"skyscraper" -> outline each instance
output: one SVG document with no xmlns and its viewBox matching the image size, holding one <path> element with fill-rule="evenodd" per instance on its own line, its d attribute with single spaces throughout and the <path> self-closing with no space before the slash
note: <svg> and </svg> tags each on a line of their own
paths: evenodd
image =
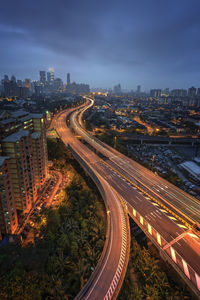
<svg viewBox="0 0 200 300">
<path fill-rule="evenodd" d="M 188 89 L 188 96 L 192 97 L 196 96 L 196 88 L 194 87 L 192 87 Z"/>
<path fill-rule="evenodd" d="M 137 94 L 139 94 L 141 93 L 141 86 L 139 84 L 137 87 L 137 92 L 136 90 Z"/>
<path fill-rule="evenodd" d="M 115 94 L 121 94 L 121 85 L 119 84 L 113 87 L 115 88 L 113 90 Z"/>
<path fill-rule="evenodd" d="M 44 84 L 45 84 L 46 80 L 46 71 L 40 71 L 40 82 Z"/>
<path fill-rule="evenodd" d="M 71 84 L 70 83 L 70 73 L 67 73 L 67 85 Z"/>
<path fill-rule="evenodd" d="M 54 69 L 53 68 L 49 68 L 48 72 L 47 73 L 47 81 L 49 82 L 53 82 L 54 80 L 55 75 L 54 74 Z"/>
</svg>

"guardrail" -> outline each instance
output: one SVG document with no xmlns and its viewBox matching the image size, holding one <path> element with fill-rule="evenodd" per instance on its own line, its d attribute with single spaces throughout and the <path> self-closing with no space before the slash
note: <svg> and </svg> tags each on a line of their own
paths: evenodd
<svg viewBox="0 0 200 300">
<path fill-rule="evenodd" d="M 153 236 L 153 241 L 169 262 L 171 263 L 181 276 L 198 296 L 200 296 L 200 277 L 186 261 L 180 256 L 178 252 L 176 252 L 174 248 L 170 246 L 165 252 L 162 248 L 167 243 L 162 237 L 142 216 L 138 214 L 134 208 L 130 214 L 135 221 L 142 229 L 152 240 Z M 138 186 L 138 178 L 137 180 L 137 184 L 129 180 L 126 176 L 126 179 L 139 189 L 150 198 L 157 202 L 158 200 L 153 197 L 149 193 L 148 189 L 144 191 L 144 186 L 142 187 Z M 101 146 L 106 148 L 106 152 L 110 150 L 110 147 L 106 145 L 94 137 L 92 137 L 93 141 L 97 142 Z M 176 216 L 179 219 L 189 227 L 192 225 L 176 214 Z M 173 215 L 175 215 L 169 208 L 165 204 L 165 209 Z M 80 129 L 86 134 L 86 138 L 91 139 L 88 136 L 88 132 L 84 129 Z M 194 221 L 190 219 L 182 213 L 186 219 L 193 223 Z M 159 201 L 159 206 L 160 204 L 163 208 L 163 204 Z M 114 168 L 108 164 L 109 163 L 104 162 L 110 167 Z M 125 178 L 124 174 L 120 174 L 121 176 Z M 114 169 L 118 174 L 119 170 Z M 116 153 L 115 150 L 112 152 Z M 86 139 L 87 143 L 89 141 Z M 95 147 L 94 145 L 91 147 Z M 156 235 L 154 236 L 151 235 Z M 108 299 L 110 298 L 105 298 Z"/>
<path fill-rule="evenodd" d="M 129 254 L 130 248 L 130 231 L 128 219 L 120 203 L 119 202 L 119 206 L 122 219 L 122 244 L 119 262 L 117 268 L 112 281 L 108 290 L 104 298 L 105 300 L 112 299 L 117 296 L 122 285 L 128 263 Z M 101 265 L 106 257 L 108 249 L 110 242 L 109 236 L 111 231 L 111 223 L 107 213 L 107 227 L 106 240 L 102 254 L 100 259 L 94 271 L 86 284 L 76 297 L 75 299 L 78 300 L 83 299 L 87 299 L 87 294 L 90 288 L 93 284 L 97 276 L 100 269 L 101 269 Z M 74 157 L 82 166 L 85 170 L 90 176 L 97 186 L 104 200 L 107 210 L 109 210 L 109 206 L 107 202 L 106 195 L 105 191 L 99 179 L 92 169 L 88 165 L 76 152 L 70 144 L 68 146 Z"/>
<path fill-rule="evenodd" d="M 153 191 L 137 177 L 134 177 L 134 179 L 137 183 L 137 184 L 122 174 L 117 170 L 110 165 L 109 163 L 104 161 L 104 163 L 108 165 L 112 169 L 138 188 L 154 201 L 160 205 L 174 216 L 184 223 L 187 227 L 191 227 L 192 225 L 196 223 L 197 222 L 190 217 L 189 217 L 184 213 L 181 211 L 174 205 L 165 199 L 160 195 Z M 102 152 L 105 156 L 105 151 L 108 152 L 108 156 L 106 157 L 110 158 L 110 156 L 109 152 L 115 154 L 113 155 L 118 155 L 122 153 L 120 153 L 108 145 L 104 143 L 89 133 L 83 128 L 81 128 L 86 136 L 86 142 L 89 143 L 88 139 L 92 138 L 93 141 L 97 143 L 100 147 L 103 147 Z M 94 144 L 91 144 L 92 148 L 97 150 L 98 151 Z M 83 115 L 84 113 L 87 110 L 84 110 Z M 195 203 L 197 200 L 194 199 Z M 163 203 L 160 202 L 163 201 Z"/>
<path fill-rule="evenodd" d="M 173 266 L 179 274 L 187 283 L 190 288 L 195 292 L 198 297 L 200 297 L 200 274 L 197 274 L 194 270 L 181 256 L 172 246 L 170 246 L 165 250 L 163 250 L 163 246 L 168 245 L 168 243 L 156 230 L 136 209 L 129 204 L 128 203 L 129 214 L 134 221 L 150 239 L 159 250 L 162 255 Z"/>
</svg>

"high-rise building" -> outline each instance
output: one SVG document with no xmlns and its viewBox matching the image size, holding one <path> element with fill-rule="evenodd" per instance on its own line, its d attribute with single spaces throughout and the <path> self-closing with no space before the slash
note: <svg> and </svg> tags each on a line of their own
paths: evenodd
<svg viewBox="0 0 200 300">
<path fill-rule="evenodd" d="M 150 96 L 153 97 L 160 97 L 161 95 L 161 89 L 151 89 L 150 92 Z"/>
<path fill-rule="evenodd" d="M 4 75 L 4 79 L 5 81 L 9 81 L 9 79 L 8 75 Z"/>
<path fill-rule="evenodd" d="M 121 85 L 119 84 L 113 87 L 115 88 L 113 90 L 115 94 L 121 94 Z"/>
<path fill-rule="evenodd" d="M 48 175 L 48 163 L 45 126 L 44 118 L 42 114 L 31 114 L 25 111 L 9 111 L 6 120 L 3 115 L 0 121 L 0 135 L 1 141 L 0 145 L 2 150 L 0 154 L 0 166 L 6 161 L 7 165 L 5 170 L 8 174 L 9 179 L 1 183 L 1 167 L 0 170 L 0 180 L 1 190 L 11 189 L 11 194 L 6 193 L 4 197 L 10 206 L 9 201 L 14 204 L 13 209 L 23 213 L 28 212 L 37 198 L 37 191 L 44 185 Z M 1 192 L 0 195 L 0 229 L 2 233 L 9 233 L 10 231 L 4 225 L 4 215 L 1 211 Z M 13 233 L 12 227 L 10 232 Z M 4 156 L 6 159 L 2 160 Z M 10 215 L 9 210 L 8 213 Z"/>
<path fill-rule="evenodd" d="M 188 96 L 191 97 L 195 97 L 196 95 L 196 88 L 192 86 L 192 87 L 188 89 Z"/>
<path fill-rule="evenodd" d="M 14 196 L 14 192 L 11 177 L 9 162 L 10 158 L 4 156 L 0 156 L 0 228 L 1 234 L 7 234 L 5 233 L 13 234 L 16 229 L 18 225 L 17 213 L 15 203 Z"/>
<path fill-rule="evenodd" d="M 44 84 L 46 83 L 46 71 L 40 71 L 40 82 Z"/>
<path fill-rule="evenodd" d="M 138 84 L 136 93 L 139 94 L 141 93 L 141 85 L 139 85 Z"/>
<path fill-rule="evenodd" d="M 31 80 L 27 78 L 24 80 L 24 84 L 25 88 L 27 88 L 30 92 L 31 90 Z"/>
<path fill-rule="evenodd" d="M 174 97 L 186 97 L 187 95 L 187 90 L 181 89 L 173 89 L 175 90 L 171 90 L 170 95 Z"/>
<path fill-rule="evenodd" d="M 200 97 L 200 88 L 198 88 L 197 92 L 197 96 Z"/>
<path fill-rule="evenodd" d="M 37 192 L 35 184 L 34 167 L 33 163 L 32 150 L 32 142 L 30 133 L 26 130 L 21 130 L 3 139 L 2 144 L 3 153 L 10 157 L 10 169 L 11 179 L 13 186 L 14 195 L 16 208 L 20 211 L 24 212 L 28 212 L 32 206 L 33 202 L 35 202 L 37 196 Z"/>
<path fill-rule="evenodd" d="M 22 80 L 17 80 L 17 83 L 18 87 L 22 87 L 23 85 L 23 84 Z"/>
<path fill-rule="evenodd" d="M 169 94 L 169 88 L 166 88 L 162 90 L 162 95 L 169 96 L 170 92 Z"/>
<path fill-rule="evenodd" d="M 70 85 L 70 73 L 67 73 L 67 85 Z"/>
<path fill-rule="evenodd" d="M 13 74 L 11 77 L 11 81 L 16 82 L 16 78 Z"/>
<path fill-rule="evenodd" d="M 49 68 L 49 69 L 47 73 L 47 81 L 49 82 L 53 82 L 54 80 L 55 74 L 54 73 L 54 69 L 53 68 Z"/>
<path fill-rule="evenodd" d="M 44 147 L 43 140 L 43 136 L 42 134 L 38 132 L 35 132 L 31 134 L 32 140 L 32 151 L 33 159 L 35 174 L 35 183 L 38 190 L 38 188 L 40 189 L 44 184 L 46 180 L 48 174 L 47 169 L 47 158 L 46 148 Z"/>
<path fill-rule="evenodd" d="M 48 174 L 48 156 L 47 151 L 46 134 L 45 123 L 44 118 L 42 114 L 31 114 L 30 117 L 32 121 L 32 126 L 31 124 L 32 130 L 32 132 L 36 132 L 36 133 L 40 134 L 40 138 L 42 150 L 40 150 L 41 157 L 40 157 L 43 162 L 42 179 L 41 177 L 42 182 L 45 181 Z"/>
</svg>

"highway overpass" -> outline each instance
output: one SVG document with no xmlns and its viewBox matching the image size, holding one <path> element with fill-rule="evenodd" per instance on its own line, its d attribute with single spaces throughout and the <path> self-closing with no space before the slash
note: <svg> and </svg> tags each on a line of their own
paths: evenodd
<svg viewBox="0 0 200 300">
<path fill-rule="evenodd" d="M 102 171 L 97 171 L 95 163 L 101 160 L 94 152 L 90 150 L 74 137 L 66 125 L 66 117 L 75 109 L 71 109 L 59 114 L 54 118 L 52 125 L 56 129 L 58 134 L 65 145 L 69 147 L 74 157 L 91 177 L 97 186 L 104 200 L 107 213 L 107 227 L 106 240 L 100 260 L 98 264 L 87 283 L 77 296 L 76 299 L 97 299 L 101 300 L 116 299 L 124 279 L 129 258 L 130 244 L 130 234 L 129 223 L 126 210 L 124 203 L 117 193 L 107 182 L 101 175 Z"/>
<path fill-rule="evenodd" d="M 193 228 L 194 224 L 200 223 L 200 206 L 198 201 L 194 198 L 132 160 L 96 139 L 85 130 L 83 124 L 82 119 L 85 108 L 75 112 L 71 116 L 70 123 L 74 130 L 85 142 L 88 149 L 92 149 L 102 158 L 92 164 L 95 168 L 108 183 L 111 187 L 115 189 L 124 200 L 127 206 L 130 215 L 133 219 L 158 248 L 162 256 L 166 258 L 198 296 L 200 296 L 200 239 L 196 232 Z"/>
</svg>

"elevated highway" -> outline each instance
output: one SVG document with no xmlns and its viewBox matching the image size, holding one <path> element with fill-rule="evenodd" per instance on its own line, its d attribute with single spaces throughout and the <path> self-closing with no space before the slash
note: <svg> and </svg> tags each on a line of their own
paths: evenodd
<svg viewBox="0 0 200 300">
<path fill-rule="evenodd" d="M 58 134 L 63 142 L 71 151 L 75 159 L 78 161 L 93 180 L 97 186 L 104 200 L 107 213 L 107 229 L 106 240 L 102 255 L 98 264 L 87 283 L 77 296 L 76 299 L 97 299 L 101 300 L 116 299 L 117 296 L 122 284 L 125 275 L 128 262 L 130 247 L 130 234 L 128 218 L 124 205 L 117 193 L 106 181 L 101 175 L 103 171 L 96 168 L 96 163 L 101 160 L 94 152 L 90 150 L 76 139 L 69 129 L 66 124 L 66 117 L 74 110 L 72 109 L 58 114 L 54 120 L 52 126 L 56 129 Z"/>
<path fill-rule="evenodd" d="M 70 123 L 74 130 L 84 141 L 89 149 L 93 149 L 102 159 L 95 162 L 95 168 L 101 175 L 119 194 L 124 199 L 130 215 L 133 219 L 159 249 L 162 256 L 166 258 L 198 296 L 200 296 L 200 239 L 197 233 L 193 228 L 194 224 L 200 224 L 200 206 L 198 201 L 194 198 L 171 184 L 157 175 L 108 146 L 98 140 L 89 134 L 83 127 L 82 118 L 83 114 L 87 107 L 71 114 Z M 88 106 L 92 106 L 92 102 Z"/>
<path fill-rule="evenodd" d="M 139 135 L 126 133 L 120 133 L 116 131 L 117 132 L 113 132 L 113 134 L 122 138 L 122 139 L 131 140 L 132 143 L 135 144 L 142 144 L 153 145 L 172 146 L 186 146 L 199 147 L 200 145 L 200 138 L 196 138 L 176 137 L 163 137 L 157 136 Z"/>
</svg>

